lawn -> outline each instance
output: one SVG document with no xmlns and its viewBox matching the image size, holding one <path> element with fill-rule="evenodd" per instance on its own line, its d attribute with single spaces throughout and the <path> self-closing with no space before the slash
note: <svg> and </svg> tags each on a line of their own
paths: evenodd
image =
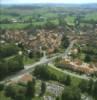
<svg viewBox="0 0 97 100">
<path fill-rule="evenodd" d="M 0 91 L 0 100 L 13 100 L 9 97 L 7 97 L 4 95 L 4 91 Z"/>
<path fill-rule="evenodd" d="M 84 19 L 89 20 L 93 20 L 97 21 L 97 12 L 91 12 L 93 13 L 88 13 L 85 17 Z"/>
<path fill-rule="evenodd" d="M 52 74 L 58 77 L 58 79 L 63 78 L 64 77 L 64 73 L 61 72 L 57 70 L 52 67 L 48 67 L 48 71 L 52 73 L 50 74 Z"/>
<path fill-rule="evenodd" d="M 74 25 L 74 23 L 75 17 L 69 16 L 68 15 L 65 19 L 66 22 L 70 25 Z"/>
<path fill-rule="evenodd" d="M 57 70 L 57 69 L 54 65 L 55 68 L 49 66 L 48 68 L 50 72 L 51 72 L 56 75 L 59 79 L 65 77 L 65 75 L 68 75 L 66 73 L 62 73 L 64 72 L 59 70 L 61 69 Z M 82 79 L 77 78 L 73 76 L 69 76 L 71 77 L 71 85 L 74 86 L 78 86 L 79 84 L 82 80 Z"/>
<path fill-rule="evenodd" d="M 28 23 L 10 23 L 8 24 L 1 24 L 0 27 L 2 29 L 22 29 L 28 26 Z"/>
<path fill-rule="evenodd" d="M 25 55 L 23 59 L 24 65 L 29 65 L 34 63 L 38 61 L 40 59 L 38 58 L 32 58 L 32 59 L 26 56 Z"/>
</svg>

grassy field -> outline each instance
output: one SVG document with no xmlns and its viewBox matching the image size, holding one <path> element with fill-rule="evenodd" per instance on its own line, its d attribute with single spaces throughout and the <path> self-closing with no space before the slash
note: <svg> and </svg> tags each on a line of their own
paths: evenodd
<svg viewBox="0 0 97 100">
<path fill-rule="evenodd" d="M 88 20 L 93 20 L 97 21 L 97 12 L 95 10 L 85 9 L 84 10 L 80 8 L 76 9 L 77 8 L 70 9 L 63 7 L 50 7 L 52 8 L 48 7 L 37 7 L 33 8 L 35 7 L 25 8 L 27 7 L 21 8 L 23 7 L 17 8 L 17 7 L 15 8 L 13 7 L 8 9 L 6 8 L 2 9 L 2 11 L 0 15 L 0 21 L 5 20 L 3 19 L 8 20 L 15 19 L 23 21 L 29 21 L 33 23 L 31 24 L 38 26 L 36 25 L 40 25 L 40 26 L 44 24 L 47 20 L 50 21 L 51 21 L 55 24 L 59 24 L 58 23 L 59 18 L 61 18 L 65 20 L 69 25 L 74 25 L 74 21 L 77 15 L 78 16 L 83 16 L 82 20 L 83 19 L 86 20 L 90 21 Z M 23 24 L 25 23 L 19 23 L 5 24 L 1 23 L 3 24 L 0 24 L 0 28 L 7 29 L 23 29 L 28 25 L 27 23 Z"/>
<path fill-rule="evenodd" d="M 40 59 L 38 58 L 34 58 L 30 59 L 29 57 L 24 56 L 23 60 L 24 64 L 25 65 L 29 65 L 34 63 L 38 61 Z"/>
<path fill-rule="evenodd" d="M 4 91 L 0 91 L 0 100 L 13 100 L 9 97 L 7 97 L 4 95 Z"/>
<path fill-rule="evenodd" d="M 49 66 L 48 69 L 51 73 L 56 75 L 58 78 L 59 79 L 64 77 L 68 75 L 64 73 L 63 72 L 59 71 L 56 69 L 55 70 L 56 66 L 55 68 Z M 71 76 L 70 75 L 71 79 L 71 85 L 74 86 L 78 86 L 81 81 L 81 79 Z"/>
<path fill-rule="evenodd" d="M 97 12 L 94 12 L 86 14 L 85 18 L 83 19 L 88 20 L 93 20 L 97 21 Z"/>
<path fill-rule="evenodd" d="M 74 23 L 75 17 L 71 16 L 67 16 L 65 19 L 66 22 L 70 25 L 74 25 Z"/>
<path fill-rule="evenodd" d="M 3 29 L 23 29 L 29 25 L 28 23 L 11 23 L 9 24 L 0 24 L 0 28 Z"/>
</svg>

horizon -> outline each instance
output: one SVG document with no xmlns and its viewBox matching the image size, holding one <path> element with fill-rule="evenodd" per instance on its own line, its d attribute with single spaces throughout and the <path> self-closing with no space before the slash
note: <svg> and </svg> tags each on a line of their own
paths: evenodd
<svg viewBox="0 0 97 100">
<path fill-rule="evenodd" d="M 12 4 L 17 4 L 15 5 L 20 4 L 97 4 L 97 0 L 85 0 L 87 1 L 83 0 L 67 0 L 69 1 L 61 0 L 55 0 L 57 1 L 53 0 L 36 0 L 38 1 L 30 0 L 1 0 L 0 4 L 7 4 L 5 5 L 9 4 L 7 5 Z"/>
</svg>

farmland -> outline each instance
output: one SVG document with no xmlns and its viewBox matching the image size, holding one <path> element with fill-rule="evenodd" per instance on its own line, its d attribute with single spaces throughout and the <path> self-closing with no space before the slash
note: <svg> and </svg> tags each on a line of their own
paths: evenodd
<svg viewBox="0 0 97 100">
<path fill-rule="evenodd" d="M 3 100 L 66 100 L 97 100 L 97 4 L 82 4 L 78 5 L 74 4 L 75 5 L 69 4 L 71 5 L 65 4 L 24 4 L 20 5 L 2 5 L 0 8 L 0 98 Z"/>
</svg>

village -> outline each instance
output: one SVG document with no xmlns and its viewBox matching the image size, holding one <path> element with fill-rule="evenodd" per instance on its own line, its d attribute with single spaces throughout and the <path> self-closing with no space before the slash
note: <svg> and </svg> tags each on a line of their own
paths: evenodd
<svg viewBox="0 0 97 100">
<path fill-rule="evenodd" d="M 49 4 L 32 4 L 30 5 L 2 5 L 0 9 L 0 67 L 0 100 L 97 100 L 97 16 L 97 6 L 94 4 L 81 5 Z"/>
</svg>

